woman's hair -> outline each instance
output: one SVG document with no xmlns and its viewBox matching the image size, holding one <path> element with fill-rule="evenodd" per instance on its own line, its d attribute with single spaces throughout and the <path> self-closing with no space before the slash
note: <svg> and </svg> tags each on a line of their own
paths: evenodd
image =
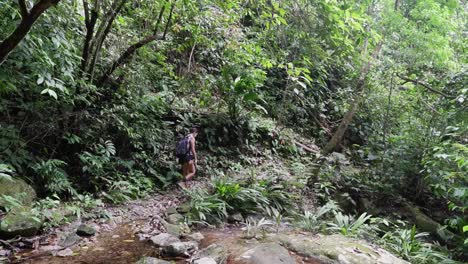
<svg viewBox="0 0 468 264">
<path fill-rule="evenodd" d="M 198 133 L 199 132 L 199 128 L 197 127 L 194 127 L 190 128 L 189 132 L 190 130 L 190 133 Z"/>
</svg>

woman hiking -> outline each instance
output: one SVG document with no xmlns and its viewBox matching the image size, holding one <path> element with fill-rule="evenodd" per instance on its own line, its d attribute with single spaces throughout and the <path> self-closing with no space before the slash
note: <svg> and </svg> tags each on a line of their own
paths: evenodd
<svg viewBox="0 0 468 264">
<path fill-rule="evenodd" d="M 195 148 L 196 142 L 196 138 L 198 134 L 199 130 L 196 126 L 190 129 L 190 133 L 180 141 L 177 145 L 176 151 L 176 155 L 179 160 L 179 162 L 182 166 L 182 172 L 184 179 L 183 179 L 185 183 L 179 183 L 179 186 L 184 187 L 188 187 L 188 181 L 191 181 L 196 172 L 197 164 L 197 154 Z"/>
</svg>

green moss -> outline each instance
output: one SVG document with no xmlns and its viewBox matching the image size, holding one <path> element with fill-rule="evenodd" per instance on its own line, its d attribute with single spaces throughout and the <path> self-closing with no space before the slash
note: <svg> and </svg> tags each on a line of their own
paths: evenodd
<svg viewBox="0 0 468 264">
<path fill-rule="evenodd" d="M 0 178 L 0 196 L 5 195 L 10 196 L 20 201 L 24 205 L 30 205 L 36 198 L 36 194 L 35 190 L 22 179 L 18 179 L 8 180 L 4 178 Z M 0 198 L 0 207 L 3 208 L 6 204 Z"/>
<path fill-rule="evenodd" d="M 33 215 L 28 207 L 20 207 L 22 208 L 17 208 L 9 212 L 2 220 L 0 224 L 0 236 L 7 238 L 18 236 L 24 236 L 26 237 L 35 235 L 38 232 L 42 225 L 42 221 Z"/>
</svg>

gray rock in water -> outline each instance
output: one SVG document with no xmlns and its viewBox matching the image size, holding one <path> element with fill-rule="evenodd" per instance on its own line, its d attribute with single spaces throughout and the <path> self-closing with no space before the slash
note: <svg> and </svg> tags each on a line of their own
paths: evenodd
<svg viewBox="0 0 468 264">
<path fill-rule="evenodd" d="M 229 215 L 227 219 L 229 223 L 236 223 L 243 222 L 244 220 L 243 215 L 239 213 L 237 213 Z"/>
<path fill-rule="evenodd" d="M 253 248 L 248 250 L 236 259 L 246 264 L 296 264 L 295 260 L 290 256 L 288 250 L 276 243 L 264 243 L 259 245 L 258 245 Z"/>
<path fill-rule="evenodd" d="M 9 238 L 17 236 L 29 237 L 34 235 L 38 232 L 42 225 L 42 221 L 33 215 L 28 207 L 21 207 L 13 210 L 8 213 L 2 220 L 0 224 L 0 237 L 5 238 Z"/>
<path fill-rule="evenodd" d="M 212 258 L 208 257 L 204 257 L 202 258 L 193 260 L 192 263 L 193 264 L 220 264 L 218 263 Z"/>
<path fill-rule="evenodd" d="M 91 236 L 95 235 L 96 231 L 93 227 L 85 224 L 81 224 L 78 228 L 76 232 L 77 235 L 82 236 Z"/>
<path fill-rule="evenodd" d="M 224 246 L 217 244 L 212 244 L 198 252 L 194 258 L 194 260 L 198 259 L 209 258 L 213 259 L 217 264 L 225 264 L 228 257 L 228 253 L 227 250 Z"/>
<path fill-rule="evenodd" d="M 152 257 L 144 257 L 134 264 L 171 264 L 171 262 Z"/>
<path fill-rule="evenodd" d="M 316 236 L 306 236 L 298 234 L 290 234 L 286 235 L 280 235 L 275 238 L 285 246 L 301 255 L 313 258 L 319 259 L 324 262 L 328 263 L 351 264 L 409 264 L 409 263 L 396 257 L 390 253 L 380 248 L 374 246 L 364 241 L 350 238 L 340 235 Z"/>
<path fill-rule="evenodd" d="M 167 233 L 161 233 L 161 234 L 151 237 L 150 239 L 153 244 L 158 247 L 165 247 L 172 243 L 179 242 L 180 242 L 179 238 Z"/>
<path fill-rule="evenodd" d="M 176 214 L 171 214 L 166 217 L 166 220 L 171 224 L 179 224 L 184 222 L 185 218 L 181 214 L 175 213 Z"/>
<path fill-rule="evenodd" d="M 190 241 L 186 242 L 174 242 L 163 248 L 163 254 L 169 256 L 175 257 L 180 256 L 184 257 L 191 256 L 189 255 L 197 250 L 198 250 L 198 243 L 197 243 L 193 241 Z"/>
<path fill-rule="evenodd" d="M 36 198 L 36 194 L 35 190 L 22 179 L 15 178 L 11 180 L 4 178 L 0 178 L 0 196 L 5 195 L 10 196 L 20 201 L 24 205 L 30 205 Z M 4 208 L 6 204 L 0 198 L 0 208 Z"/>
</svg>

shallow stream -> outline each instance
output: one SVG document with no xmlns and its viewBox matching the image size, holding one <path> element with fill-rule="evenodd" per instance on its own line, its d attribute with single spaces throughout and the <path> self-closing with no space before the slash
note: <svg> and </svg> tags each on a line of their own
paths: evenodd
<svg viewBox="0 0 468 264">
<path fill-rule="evenodd" d="M 135 233 L 142 221 L 131 223 L 121 224 L 110 232 L 106 232 L 99 235 L 96 242 L 88 246 L 76 247 L 74 249 L 73 255 L 64 257 L 53 256 L 49 254 L 38 255 L 32 252 L 26 252 L 20 255 L 21 258 L 13 263 L 44 264 L 106 264 L 110 263 L 115 264 L 134 263 L 144 256 L 158 257 L 158 250 L 149 242 L 144 240 L 140 241 Z M 221 244 L 228 248 L 230 256 L 241 255 L 249 246 L 249 244 L 255 244 L 259 242 L 254 239 L 250 240 L 242 238 L 242 230 L 238 228 L 226 228 L 222 229 L 207 229 L 199 231 L 204 235 L 204 239 L 200 242 L 200 249 L 204 248 L 214 243 Z M 315 264 L 321 263 L 302 257 L 290 251 L 291 256 L 296 259 L 296 263 Z M 177 264 L 187 263 L 187 259 L 183 258 L 166 258 L 166 260 L 174 261 Z M 235 260 L 234 257 L 229 257 L 226 264 L 240 264 L 240 262 Z"/>
</svg>

